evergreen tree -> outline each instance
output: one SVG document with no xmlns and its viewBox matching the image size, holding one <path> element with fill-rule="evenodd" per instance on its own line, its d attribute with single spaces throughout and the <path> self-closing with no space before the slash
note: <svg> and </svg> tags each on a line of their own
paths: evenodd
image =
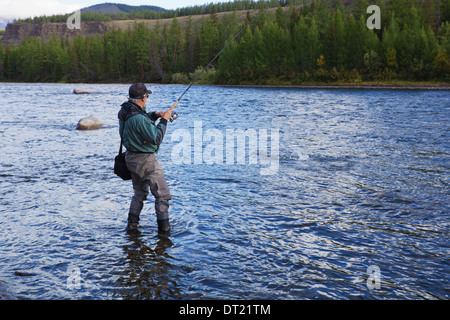
<svg viewBox="0 0 450 320">
<path fill-rule="evenodd" d="M 239 69 L 240 63 L 239 58 L 238 43 L 232 43 L 224 50 L 219 58 L 218 65 L 219 63 L 219 73 L 218 78 L 220 82 L 231 84 L 240 84 L 240 74 Z"/>
<path fill-rule="evenodd" d="M 340 70 L 343 66 L 344 56 L 343 46 L 344 48 L 344 40 L 345 38 L 343 21 L 341 12 L 337 10 L 337 13 L 333 15 L 327 29 L 323 43 L 323 51 L 324 57 L 327 62 L 327 66 L 330 71 L 333 67 Z"/>
<path fill-rule="evenodd" d="M 275 13 L 275 17 L 277 25 L 282 29 L 285 29 L 287 26 L 287 20 L 285 16 L 284 10 L 279 6 L 276 11 Z"/>
<path fill-rule="evenodd" d="M 148 54 L 150 46 L 150 33 L 148 29 L 144 23 L 135 23 L 131 35 L 131 46 L 130 51 L 135 58 L 131 61 L 132 69 L 139 75 L 138 79 L 141 81 L 145 81 L 145 72 L 150 69 L 148 58 Z"/>
<path fill-rule="evenodd" d="M 261 56 L 264 62 L 265 69 L 264 74 L 269 77 L 275 77 L 279 75 L 284 66 L 285 57 L 286 51 L 286 41 L 284 32 L 278 25 L 273 22 L 266 22 L 263 26 L 262 33 L 264 46 L 260 49 Z"/>
<path fill-rule="evenodd" d="M 92 81 L 99 81 L 100 75 L 104 73 L 104 67 L 105 63 L 104 58 L 104 46 L 102 40 L 99 35 L 87 38 L 87 46 L 88 50 L 87 55 L 88 59 L 86 62 L 85 67 L 90 76 Z"/>
<path fill-rule="evenodd" d="M 197 46 L 196 40 L 192 18 L 190 15 L 189 17 L 186 28 L 185 37 L 185 42 L 184 40 L 185 46 L 184 50 L 185 54 L 185 70 L 187 73 L 191 73 L 195 70 L 194 65 L 194 56 L 195 50 L 196 44 Z"/>
<path fill-rule="evenodd" d="M 113 78 L 121 80 L 125 73 L 124 62 L 126 58 L 124 50 L 122 48 L 126 48 L 126 43 L 124 34 L 122 30 L 114 28 L 106 33 L 104 36 L 105 58 L 105 73 L 107 78 Z"/>
<path fill-rule="evenodd" d="M 293 6 L 291 6 L 288 13 L 289 17 L 288 26 L 291 34 L 300 17 L 299 13 L 295 7 Z"/>
<path fill-rule="evenodd" d="M 41 42 L 37 38 L 33 37 L 30 37 L 23 40 L 21 44 L 17 49 L 16 54 L 17 61 L 16 68 L 19 77 L 22 81 L 31 82 L 39 81 L 39 80 L 43 75 L 44 70 L 43 67 L 43 54 Z"/>
<path fill-rule="evenodd" d="M 344 44 L 343 56 L 344 66 L 345 69 L 350 70 L 354 68 L 358 68 L 358 69 L 362 67 L 362 60 L 364 53 L 364 39 L 363 28 L 361 31 L 360 25 L 358 25 L 353 15 L 351 15 L 347 20 L 345 25 Z"/>
<path fill-rule="evenodd" d="M 4 79 L 8 80 L 12 80 L 21 81 L 19 80 L 19 76 L 17 73 L 16 67 L 18 63 L 17 58 L 17 47 L 13 48 L 9 46 L 8 45 L 5 49 L 4 68 Z"/>
<path fill-rule="evenodd" d="M 85 38 L 78 34 L 71 42 L 69 48 L 69 52 L 71 64 L 70 69 L 71 70 L 70 74 L 70 78 L 74 81 L 81 81 L 86 78 L 83 73 L 81 69 L 81 65 L 84 60 L 84 52 Z"/>
<path fill-rule="evenodd" d="M 43 59 L 43 68 L 45 75 L 44 80 L 51 81 L 55 82 L 61 80 L 65 76 L 69 69 L 70 62 L 67 50 L 63 47 L 63 43 L 57 37 L 54 33 L 51 38 L 47 42 L 42 44 L 44 54 Z"/>
<path fill-rule="evenodd" d="M 423 15 L 424 15 L 423 19 L 426 26 L 430 26 L 433 30 L 437 30 L 439 25 L 439 18 L 438 14 L 439 4 L 437 0 L 428 0 L 423 2 Z"/>
<path fill-rule="evenodd" d="M 180 72 L 184 71 L 184 61 L 183 57 L 184 51 L 184 35 L 181 29 L 181 26 L 176 17 L 174 17 L 170 26 L 169 32 L 167 40 L 167 49 L 170 63 L 169 64 L 170 67 L 169 72 L 173 73 Z"/>
<path fill-rule="evenodd" d="M 328 5 L 327 0 L 314 0 L 311 5 L 311 13 L 317 24 L 318 29 L 321 35 L 320 36 L 321 39 L 325 38 L 325 35 L 329 29 L 331 18 L 330 20 L 331 15 L 328 9 Z"/>
<path fill-rule="evenodd" d="M 211 19 L 207 19 L 203 27 L 203 31 L 200 40 L 200 64 L 205 67 L 218 52 L 220 50 L 219 45 L 219 31 Z"/>
<path fill-rule="evenodd" d="M 441 0 L 441 1 L 439 12 L 440 12 L 439 27 L 442 23 L 449 22 L 450 20 L 450 0 Z"/>
<path fill-rule="evenodd" d="M 438 78 L 446 81 L 450 81 L 450 22 L 446 21 L 448 22 L 443 23 L 440 29 L 440 41 L 441 45 L 438 47 L 438 51 L 434 59 L 433 63 L 434 75 Z"/>
<path fill-rule="evenodd" d="M 252 56 L 254 63 L 254 77 L 258 82 L 264 75 L 265 70 L 266 72 L 266 67 L 264 59 L 261 48 L 264 46 L 264 40 L 261 32 L 259 28 L 257 28 L 253 31 L 252 46 L 252 50 L 253 54 Z"/>
<path fill-rule="evenodd" d="M 155 75 L 157 80 L 161 80 L 164 79 L 166 73 L 164 68 L 163 65 L 163 61 L 162 61 L 160 52 L 162 52 L 162 47 L 163 47 L 161 38 L 157 32 L 155 32 L 151 34 L 150 41 L 149 60 L 151 67 L 152 70 Z"/>
<path fill-rule="evenodd" d="M 355 20 L 365 19 L 366 15 L 367 8 L 370 6 L 369 0 L 356 0 L 354 4 L 353 15 L 355 18 Z"/>
<path fill-rule="evenodd" d="M 214 26 L 217 26 L 218 24 L 218 20 L 217 9 L 216 5 L 211 5 L 210 14 L 209 18 L 211 22 Z"/>
<path fill-rule="evenodd" d="M 342 70 L 344 68 L 345 56 L 346 53 L 345 50 L 346 45 L 345 40 L 345 29 L 343 19 L 342 12 L 338 9 L 335 15 L 334 20 L 334 27 L 335 31 L 334 38 L 334 52 L 336 64 L 335 64 L 338 70 Z"/>
<path fill-rule="evenodd" d="M 0 41 L 0 80 L 4 78 L 4 67 L 5 63 L 6 51 L 2 43 Z"/>
<path fill-rule="evenodd" d="M 236 64 L 238 70 L 243 80 L 248 80 L 252 78 L 254 65 L 252 59 L 253 52 L 252 43 L 252 38 L 253 38 L 251 29 L 247 28 L 241 36 L 240 40 L 236 49 L 237 53 L 237 58 L 239 59 Z"/>
<path fill-rule="evenodd" d="M 310 71 L 314 69 L 316 60 L 319 56 L 319 33 L 314 19 L 312 20 L 310 25 L 307 25 L 306 20 L 302 15 L 298 22 L 295 26 L 292 32 L 293 46 L 293 54 L 295 58 L 294 64 L 299 72 Z"/>
<path fill-rule="evenodd" d="M 308 37 L 307 38 L 308 32 L 308 27 L 306 24 L 305 19 L 302 15 L 298 22 L 294 27 L 292 32 L 292 36 L 293 42 L 292 40 L 294 59 L 295 57 L 294 64 L 295 67 L 298 72 L 302 72 L 308 70 L 309 58 L 308 52 L 309 48 Z"/>
</svg>

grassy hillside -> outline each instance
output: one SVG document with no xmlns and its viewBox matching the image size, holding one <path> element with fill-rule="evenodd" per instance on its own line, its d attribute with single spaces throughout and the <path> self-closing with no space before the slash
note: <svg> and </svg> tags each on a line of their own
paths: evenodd
<svg viewBox="0 0 450 320">
<path fill-rule="evenodd" d="M 169 26 L 173 22 L 173 18 L 167 18 L 163 19 L 138 19 L 116 20 L 110 21 L 110 25 L 124 30 L 131 28 L 137 23 L 141 23 L 150 29 L 154 29 L 158 24 L 160 27 Z M 192 23 L 198 23 L 199 21 L 208 19 L 210 16 L 210 14 L 197 14 L 199 15 L 186 16 L 178 17 L 176 18 L 182 29 L 185 29 L 187 26 L 190 19 Z M 243 23 L 248 13 L 253 16 L 259 11 L 255 9 L 253 10 L 241 10 L 235 12 L 236 19 L 238 23 Z M 233 12 L 221 12 L 216 14 L 218 20 L 222 20 L 224 16 L 231 15 Z M 274 13 L 278 8 L 272 8 L 267 10 L 268 13 Z M 281 9 L 285 12 L 291 9 L 287 7 Z M 298 8 L 299 6 L 295 7 Z"/>
</svg>

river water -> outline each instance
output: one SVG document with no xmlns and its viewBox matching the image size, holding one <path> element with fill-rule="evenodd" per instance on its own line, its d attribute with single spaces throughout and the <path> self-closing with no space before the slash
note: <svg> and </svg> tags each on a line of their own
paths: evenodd
<svg viewBox="0 0 450 320">
<path fill-rule="evenodd" d="M 170 211 L 172 231 L 169 236 L 158 236 L 151 194 L 142 211 L 139 233 L 130 235 L 125 232 L 128 208 L 132 193 L 131 183 L 120 179 L 112 173 L 113 161 L 119 147 L 117 112 L 127 95 L 128 85 L 0 84 L 0 142 L 0 297 L 22 299 L 400 299 L 449 299 L 449 234 L 450 96 L 448 91 L 425 91 L 274 89 L 193 86 L 177 107 L 180 117 L 169 126 L 158 156 L 173 196 Z M 184 90 L 186 86 L 152 85 L 153 94 L 147 105 L 148 110 L 167 109 Z M 92 114 L 106 123 L 100 130 L 80 131 L 75 129 L 78 120 Z M 77 87 L 99 90 L 100 94 L 76 95 L 71 92 Z M 247 145 L 239 145 L 238 139 L 247 136 Z"/>
</svg>

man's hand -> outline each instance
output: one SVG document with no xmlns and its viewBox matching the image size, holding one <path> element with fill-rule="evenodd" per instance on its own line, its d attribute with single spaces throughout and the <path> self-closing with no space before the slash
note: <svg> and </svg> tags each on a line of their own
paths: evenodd
<svg viewBox="0 0 450 320">
<path fill-rule="evenodd" d="M 169 120 L 171 117 L 173 110 L 170 110 L 170 109 L 166 111 L 160 111 L 156 114 L 159 114 L 157 115 L 164 119 Z"/>
</svg>

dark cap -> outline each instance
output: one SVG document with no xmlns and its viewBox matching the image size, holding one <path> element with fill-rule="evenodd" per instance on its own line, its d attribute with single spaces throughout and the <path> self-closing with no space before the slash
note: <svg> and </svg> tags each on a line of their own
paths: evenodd
<svg viewBox="0 0 450 320">
<path fill-rule="evenodd" d="M 129 97 L 133 99 L 140 99 L 144 98 L 145 94 L 151 94 L 153 93 L 149 90 L 147 88 L 144 83 L 136 83 L 132 85 L 131 85 L 129 89 Z"/>
</svg>

